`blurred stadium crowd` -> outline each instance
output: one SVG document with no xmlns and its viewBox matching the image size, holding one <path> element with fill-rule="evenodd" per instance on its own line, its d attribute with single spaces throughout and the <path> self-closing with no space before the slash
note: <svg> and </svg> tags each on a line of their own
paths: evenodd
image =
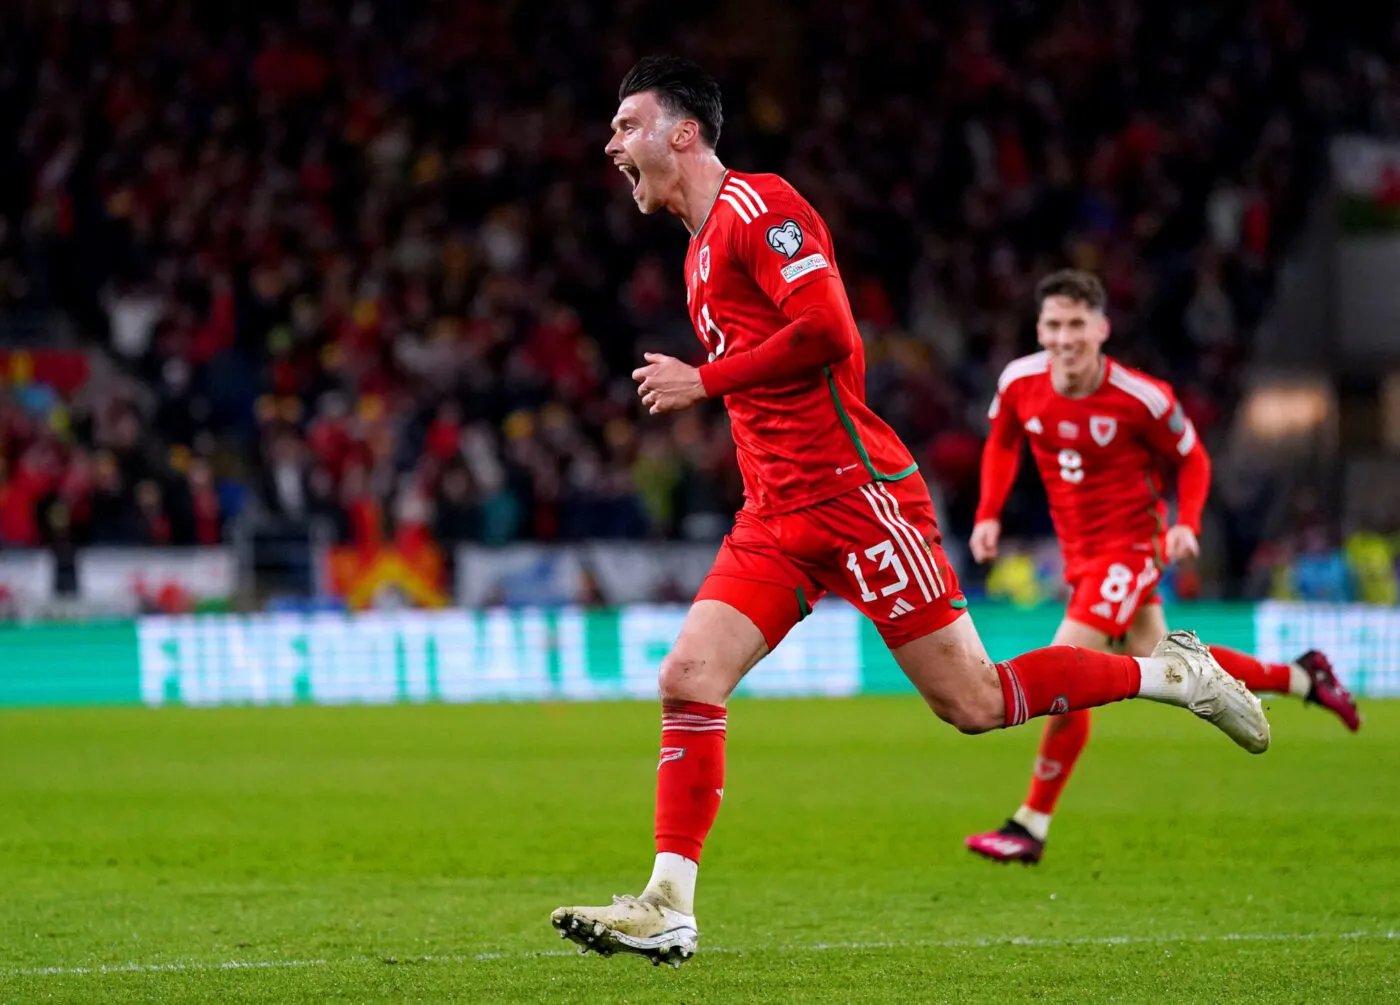
<svg viewBox="0 0 1400 1005">
<path fill-rule="evenodd" d="M 0 42 L 0 296 L 0 324 L 11 334 L 57 312 L 72 352 L 100 346 L 86 381 L 70 392 L 38 381 L 32 361 L 11 356 L 0 414 L 0 545 L 216 542 L 238 521 L 325 519 L 344 542 L 423 534 L 443 542 L 718 537 L 741 496 L 723 411 L 717 404 L 667 422 L 643 416 L 627 375 L 645 349 L 697 356 L 678 275 L 685 242 L 674 220 L 641 218 L 602 150 L 621 72 L 645 51 L 680 50 L 706 63 L 725 85 L 728 119 L 719 151 L 732 167 L 782 172 L 827 216 L 868 350 L 870 400 L 912 445 L 937 494 L 946 536 L 958 542 L 971 527 L 985 408 L 1001 366 L 1032 348 L 1028 295 L 1038 274 L 1068 262 L 1100 272 L 1112 296 L 1113 353 L 1175 383 L 1208 444 L 1228 416 L 1282 257 L 1325 173 L 1325 137 L 1336 128 L 1400 128 L 1400 79 L 1374 56 L 1395 56 L 1395 25 L 1319 16 L 1326 7 L 1297 0 L 1163 4 L 1077 0 L 971 5 L 961 14 L 934 14 L 914 0 L 883 4 L 812 0 L 795 16 L 780 2 L 725 4 L 685 27 L 665 2 L 257 2 L 234 7 L 179 0 L 19 3 Z M 1230 565 L 1208 592 L 1362 590 L 1333 520 L 1304 508 L 1282 528 L 1223 518 Z M 1009 530 L 1034 538 L 1050 528 L 1032 473 L 1008 513 Z M 1385 550 L 1394 595 L 1395 540 L 1372 534 L 1366 568 Z M 1313 561 L 1308 575 L 1276 574 L 1280 553 Z"/>
</svg>

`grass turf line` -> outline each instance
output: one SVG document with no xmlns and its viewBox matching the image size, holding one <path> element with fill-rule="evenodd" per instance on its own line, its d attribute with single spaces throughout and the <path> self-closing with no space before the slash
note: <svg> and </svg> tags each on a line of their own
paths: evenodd
<svg viewBox="0 0 1400 1005">
<path fill-rule="evenodd" d="M 1358 1001 L 1400 996 L 1392 932 L 1400 928 L 1400 885 L 1389 870 L 1400 781 L 1400 704 L 1369 702 L 1363 734 L 1350 738 L 1331 718 L 1286 699 L 1271 700 L 1275 749 L 1254 759 L 1179 711 L 1140 703 L 1103 711 L 1040 868 L 996 868 L 961 851 L 962 835 L 998 823 L 1022 797 L 1037 728 L 968 739 L 939 724 L 913 698 L 741 702 L 732 711 L 726 803 L 706 854 L 700 891 L 702 955 L 677 973 L 632 960 L 564 957 L 545 920 L 551 907 L 635 891 L 646 877 L 658 723 L 656 709 L 640 704 L 278 709 L 26 711 L 0 713 L 0 943 L 4 948 L 0 1000 L 519 1000 L 828 1000 L 999 1001 L 1036 995 L 1043 999 Z M 100 966 L 170 967 L 101 973 Z"/>
</svg>

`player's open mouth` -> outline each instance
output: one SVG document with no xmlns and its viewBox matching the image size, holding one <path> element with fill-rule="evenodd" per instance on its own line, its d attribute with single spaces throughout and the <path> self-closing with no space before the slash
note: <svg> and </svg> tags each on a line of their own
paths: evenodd
<svg viewBox="0 0 1400 1005">
<path fill-rule="evenodd" d="M 640 171 L 634 166 L 626 164 L 619 164 L 618 168 L 628 179 L 632 186 L 632 192 L 635 197 L 641 183 Z"/>
</svg>

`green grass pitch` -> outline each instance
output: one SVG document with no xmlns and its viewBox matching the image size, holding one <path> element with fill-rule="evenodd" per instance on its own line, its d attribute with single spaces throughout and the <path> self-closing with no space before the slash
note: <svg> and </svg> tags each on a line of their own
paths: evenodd
<svg viewBox="0 0 1400 1005">
<path fill-rule="evenodd" d="M 964 833 L 998 824 L 1021 798 L 1039 726 L 970 739 L 937 722 L 914 697 L 736 702 L 731 711 L 726 803 L 707 849 L 699 893 L 701 954 L 678 972 L 629 957 L 577 957 L 547 925 L 551 908 L 639 890 L 648 872 L 659 710 L 642 704 L 161 710 L 7 711 L 0 723 L 0 1001 L 490 1001 L 771 1002 L 1244 1001 L 1315 1003 L 1400 1002 L 1400 703 L 1369 702 L 1360 736 L 1291 698 L 1270 700 L 1275 747 L 1253 758 L 1180 710 L 1134 702 L 1102 711 L 1040 868 L 1002 867 L 975 859 L 960 847 Z"/>
</svg>

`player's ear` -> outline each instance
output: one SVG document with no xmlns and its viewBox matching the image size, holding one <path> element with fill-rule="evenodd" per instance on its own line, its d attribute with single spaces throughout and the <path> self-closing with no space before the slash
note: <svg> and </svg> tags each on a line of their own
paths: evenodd
<svg viewBox="0 0 1400 1005">
<path fill-rule="evenodd" d="M 672 131 L 672 145 L 676 150 L 685 150 L 698 140 L 699 134 L 699 126 L 695 120 L 682 118 L 676 124 Z"/>
</svg>

